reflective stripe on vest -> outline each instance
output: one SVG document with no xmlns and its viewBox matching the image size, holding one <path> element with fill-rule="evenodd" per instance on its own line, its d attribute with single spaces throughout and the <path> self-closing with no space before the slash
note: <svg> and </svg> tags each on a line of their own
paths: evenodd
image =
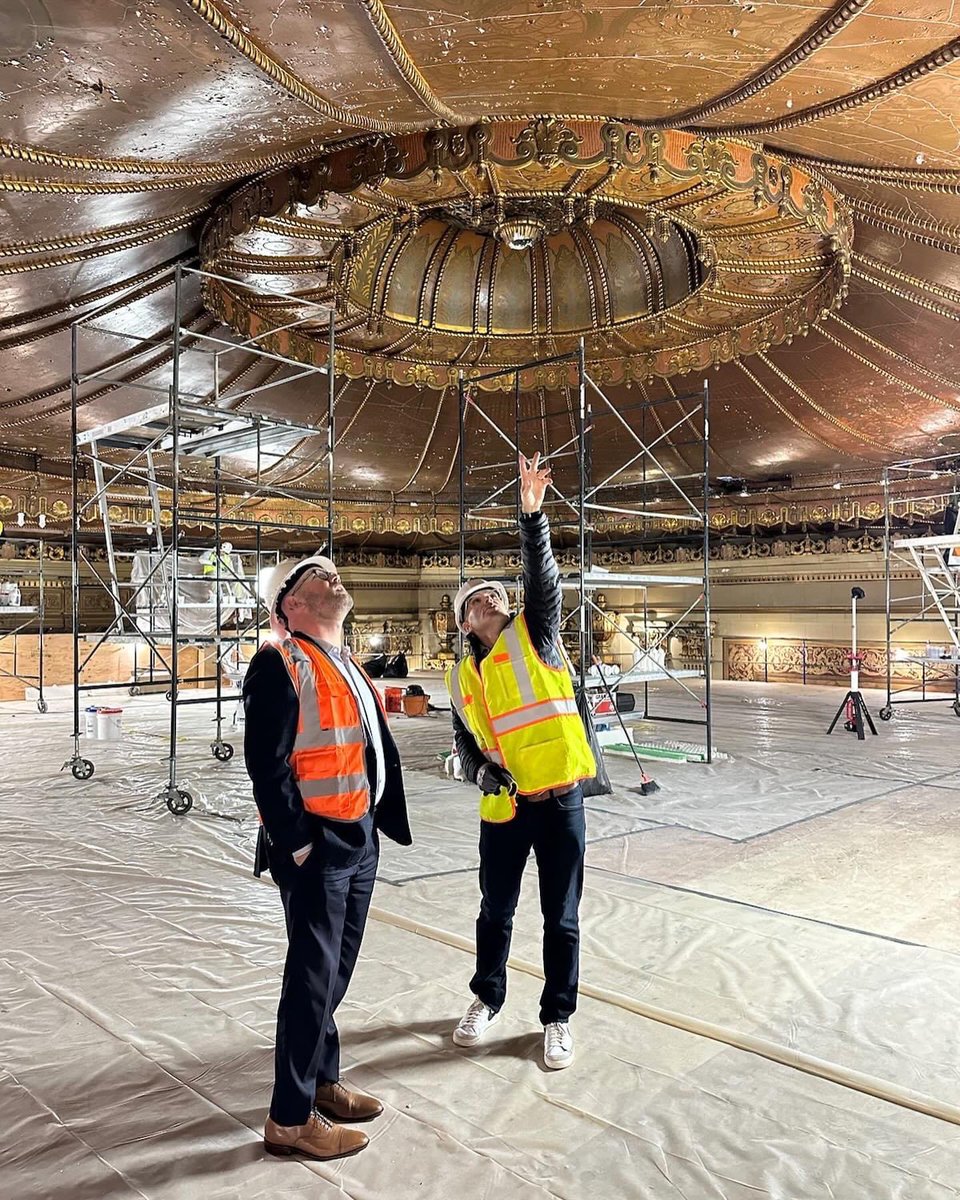
<svg viewBox="0 0 960 1200">
<path fill-rule="evenodd" d="M 472 714 L 470 719 L 467 715 L 467 709 L 474 701 L 473 695 L 465 695 L 462 688 L 458 669 L 459 663 L 447 669 L 445 682 L 451 698 L 451 702 L 467 729 L 471 732 L 479 748 L 488 761 L 500 765 L 504 765 L 503 757 L 495 742 L 495 735 L 491 726 L 489 730 L 477 728 L 477 714 Z M 482 695 L 478 701 L 482 703 Z"/>
<path fill-rule="evenodd" d="M 495 734 L 499 737 L 503 735 L 550 719 L 555 716 L 570 715 L 580 715 L 574 698 L 537 701 L 513 712 L 491 719 Z"/>
<path fill-rule="evenodd" d="M 370 807 L 370 794 L 366 763 L 366 741 L 357 702 L 344 676 L 319 648 L 304 640 L 291 637 L 277 645 L 299 697 L 299 718 L 294 747 L 289 759 L 305 808 L 309 812 L 332 820 L 353 821 L 361 819 Z"/>
<path fill-rule="evenodd" d="M 548 789 L 568 786 L 595 775 L 596 765 L 575 700 L 570 673 L 566 666 L 555 667 L 538 657 L 522 613 L 502 633 L 479 667 L 470 654 L 447 673 L 452 704 L 489 761 L 500 761 L 515 778 L 521 794 L 531 794 Z M 516 805 L 502 792 L 481 797 L 481 818 L 499 823 L 513 818 Z"/>
</svg>

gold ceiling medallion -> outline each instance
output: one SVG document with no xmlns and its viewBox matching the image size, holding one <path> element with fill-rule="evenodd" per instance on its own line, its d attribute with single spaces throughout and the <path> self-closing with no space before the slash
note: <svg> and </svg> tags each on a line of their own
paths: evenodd
<svg viewBox="0 0 960 1200">
<path fill-rule="evenodd" d="M 466 128 L 369 138 L 331 149 L 311 162 L 263 176 L 228 196 L 209 221 L 200 244 L 205 267 L 237 278 L 237 282 L 209 282 L 205 300 L 212 311 L 248 337 L 305 315 L 295 304 L 279 308 L 267 293 L 281 289 L 333 300 L 342 319 L 336 368 L 350 378 L 440 388 L 454 385 L 461 366 L 483 355 L 485 367 L 508 366 L 574 348 L 583 336 L 592 371 L 607 382 L 628 384 L 715 367 L 800 336 L 842 302 L 851 268 L 852 220 L 848 209 L 823 179 L 751 145 L 704 133 L 640 128 L 620 122 L 567 121 L 547 115 L 528 120 L 485 122 Z M 326 332 L 303 325 L 271 335 L 281 353 L 315 363 L 326 361 Z M 563 371 L 548 368 L 520 381 L 522 387 L 557 386 Z"/>
</svg>

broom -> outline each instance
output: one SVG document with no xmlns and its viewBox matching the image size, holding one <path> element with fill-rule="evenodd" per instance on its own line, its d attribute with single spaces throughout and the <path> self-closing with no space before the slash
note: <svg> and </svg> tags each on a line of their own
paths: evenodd
<svg viewBox="0 0 960 1200">
<path fill-rule="evenodd" d="M 622 718 L 614 696 L 607 682 L 602 669 L 602 664 L 597 656 L 593 656 L 593 663 L 597 666 L 598 672 L 602 685 L 613 708 L 627 743 L 632 752 L 641 777 L 641 786 L 638 790 L 641 795 L 649 795 L 660 790 L 659 785 L 650 777 L 646 773 L 633 742 Z"/>
</svg>

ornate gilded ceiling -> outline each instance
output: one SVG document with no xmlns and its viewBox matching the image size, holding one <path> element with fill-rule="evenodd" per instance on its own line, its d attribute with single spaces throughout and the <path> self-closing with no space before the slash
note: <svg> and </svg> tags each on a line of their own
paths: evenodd
<svg viewBox="0 0 960 1200">
<path fill-rule="evenodd" d="M 307 315 L 295 304 L 277 307 L 270 295 L 279 290 L 333 301 L 344 324 L 336 368 L 347 376 L 445 388 L 457 378 L 573 350 L 583 335 L 591 372 L 608 383 L 651 381 L 706 368 L 779 345 L 839 306 L 848 285 L 852 236 L 850 213 L 827 184 L 751 145 L 679 131 L 644 130 L 615 121 L 570 123 L 541 118 L 386 138 L 331 151 L 310 162 L 273 172 L 237 191 L 219 206 L 200 241 L 203 264 L 213 273 L 235 275 L 244 286 L 214 280 L 207 295 L 209 308 L 248 335 Z M 310 361 L 326 361 L 326 326 L 320 319 L 312 343 L 309 325 L 279 335 L 278 348 Z M 525 371 L 524 387 L 557 385 L 548 375 Z M 258 297 L 258 285 L 265 277 L 269 290 Z"/>
<path fill-rule="evenodd" d="M 92 347 L 91 366 L 111 364 L 135 381 L 167 382 L 171 299 L 160 269 L 196 258 L 239 282 L 186 287 L 186 315 L 193 328 L 257 332 L 308 312 L 274 300 L 276 289 L 337 305 L 338 476 L 341 489 L 359 495 L 441 499 L 450 491 L 457 431 L 455 377 L 567 350 L 583 336 L 594 371 L 622 406 L 712 382 L 715 472 L 756 482 L 792 477 L 794 485 L 873 475 L 884 460 L 960 449 L 960 372 L 955 355 L 960 304 L 960 18 L 951 3 L 733 1 L 722 4 L 465 0 L 454 7 L 304 0 L 0 0 L 5 35 L 0 61 L 0 429 L 4 494 L 57 477 L 68 459 L 70 321 L 97 305 L 154 345 L 147 354 L 106 341 Z M 301 421 L 321 415 L 315 394 L 262 368 L 237 381 L 235 392 L 269 380 L 272 411 Z M 81 389 L 80 424 L 99 422 L 137 405 L 138 397 L 89 384 Z M 304 325 L 276 336 L 290 357 L 324 362 L 324 333 Z M 567 380 L 535 371 L 524 376 L 525 403 L 535 405 Z"/>
</svg>

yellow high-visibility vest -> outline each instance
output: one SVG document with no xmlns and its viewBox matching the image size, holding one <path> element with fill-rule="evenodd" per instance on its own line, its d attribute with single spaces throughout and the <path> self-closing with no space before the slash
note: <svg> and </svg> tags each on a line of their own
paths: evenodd
<svg viewBox="0 0 960 1200">
<path fill-rule="evenodd" d="M 503 632 L 479 666 L 471 653 L 447 671 L 446 681 L 452 704 L 488 760 L 506 767 L 523 795 L 571 785 L 596 775 L 596 765 L 576 703 L 572 681 L 566 665 L 557 668 L 544 662 L 536 652 L 522 612 Z M 495 795 L 482 795 L 479 812 L 483 820 L 502 823 L 515 817 L 515 801 L 503 789 Z"/>
<path fill-rule="evenodd" d="M 212 549 L 204 552 L 200 557 L 202 572 L 204 576 L 218 574 L 218 565 L 216 552 Z M 221 569 L 221 582 L 232 574 L 232 565 L 230 555 L 221 551 L 219 562 Z"/>
</svg>

